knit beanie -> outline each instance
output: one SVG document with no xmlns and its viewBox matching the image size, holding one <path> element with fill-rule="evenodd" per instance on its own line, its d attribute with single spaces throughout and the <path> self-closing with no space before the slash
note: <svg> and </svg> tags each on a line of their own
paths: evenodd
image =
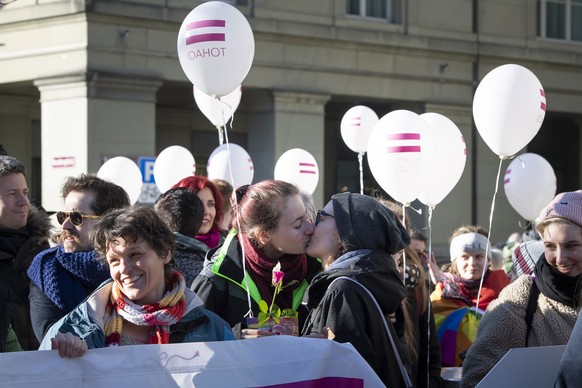
<svg viewBox="0 0 582 388">
<path fill-rule="evenodd" d="M 512 254 L 513 268 L 514 271 L 517 276 L 521 276 L 523 274 L 529 275 L 533 273 L 535 267 L 538 260 L 544 252 L 544 245 L 542 241 L 535 240 L 524 242 L 515 248 Z"/>
<path fill-rule="evenodd" d="M 582 190 L 579 190 L 571 192 L 564 192 L 559 194 L 541 211 L 538 222 L 542 222 L 551 218 L 561 218 L 569 220 L 581 226 L 582 226 Z"/>
<path fill-rule="evenodd" d="M 391 254 L 398 252 L 410 244 L 410 238 L 400 221 L 396 219 L 394 213 L 376 200 L 368 196 L 359 194 L 346 192 L 332 196 L 332 202 L 337 229 L 341 240 L 349 251 L 360 249 L 385 249 Z"/>
</svg>

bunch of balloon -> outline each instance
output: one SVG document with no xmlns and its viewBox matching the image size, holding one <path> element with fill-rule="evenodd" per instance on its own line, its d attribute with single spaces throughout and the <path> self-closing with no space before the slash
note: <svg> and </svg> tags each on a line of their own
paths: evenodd
<svg viewBox="0 0 582 388">
<path fill-rule="evenodd" d="M 155 181 L 161 193 L 165 192 L 182 179 L 186 177 L 195 175 L 196 166 L 194 157 L 189 150 L 181 146 L 175 145 L 163 150 L 158 156 L 155 161 L 153 171 Z"/>
<path fill-rule="evenodd" d="M 205 94 L 194 86 L 193 91 L 194 98 L 197 105 L 200 110 L 211 123 L 217 128 L 219 136 L 219 143 L 221 146 L 224 142 L 224 134 L 226 134 L 227 128 L 227 124 L 233 117 L 236 110 L 240 102 L 242 94 L 242 88 L 240 85 L 228 94 L 220 98 L 215 98 Z"/>
<path fill-rule="evenodd" d="M 183 21 L 180 27 L 177 40 L 177 48 L 180 64 L 184 72 L 193 85 L 206 95 L 213 97 L 223 97 L 235 90 L 242 82 L 250 70 L 254 56 L 255 44 L 252 30 L 245 16 L 235 7 L 225 2 L 217 1 L 209 1 L 199 5 L 190 12 Z"/>
<path fill-rule="evenodd" d="M 346 145 L 353 151 L 358 153 L 358 157 L 360 176 L 360 193 L 363 194 L 363 156 L 366 152 L 368 148 L 368 139 L 374 127 L 377 123 L 379 119 L 375 112 L 367 106 L 359 105 L 351 108 L 345 113 L 341 121 L 340 127 L 342 137 Z"/>
<path fill-rule="evenodd" d="M 100 178 L 116 184 L 124 189 L 128 195 L 131 204 L 135 204 L 138 200 L 140 196 L 143 183 L 143 178 L 140 169 L 134 161 L 126 157 L 118 156 L 107 160 L 100 168 L 96 174 Z"/>
<path fill-rule="evenodd" d="M 551 165 L 546 159 L 539 155 L 534 153 L 525 153 L 516 157 L 509 165 L 505 173 L 504 184 L 504 190 L 507 198 L 510 204 L 517 213 L 526 220 L 533 223 L 539 215 L 541 211 L 554 197 L 556 193 L 556 176 L 554 170 Z"/>
<path fill-rule="evenodd" d="M 235 189 L 244 185 L 251 184 L 254 176 L 254 169 L 252 160 L 250 156 L 244 148 L 234 143 L 227 143 L 219 146 L 212 152 L 208 160 L 207 169 L 207 175 L 209 179 L 222 179 L 228 181 Z"/>
<path fill-rule="evenodd" d="M 416 199 L 421 191 L 423 184 L 422 180 L 425 162 L 424 154 L 426 149 L 426 134 L 429 124 L 416 113 L 406 110 L 395 110 L 382 117 L 374 127 L 370 135 L 368 145 L 368 161 L 372 174 L 378 183 L 392 198 L 406 206 Z"/>
<path fill-rule="evenodd" d="M 282 180 L 293 184 L 297 186 L 306 193 L 313 194 L 318 184 L 319 174 L 318 164 L 312 154 L 305 150 L 300 148 L 294 148 L 288 150 L 279 157 L 274 170 L 274 178 L 277 180 Z"/>
</svg>

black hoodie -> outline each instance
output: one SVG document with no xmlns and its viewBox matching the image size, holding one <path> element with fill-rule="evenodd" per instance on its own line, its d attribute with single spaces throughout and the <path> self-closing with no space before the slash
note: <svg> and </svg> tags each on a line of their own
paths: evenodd
<svg viewBox="0 0 582 388">
<path fill-rule="evenodd" d="M 393 313 L 399 308 L 406 294 L 406 290 L 399 276 L 393 258 L 384 250 L 376 250 L 368 252 L 345 268 L 331 269 L 316 275 L 307 292 L 307 304 L 311 311 L 302 334 L 323 333 L 324 327 L 329 327 L 335 336 L 334 340 L 343 343 L 350 342 L 375 371 L 386 386 L 392 387 L 405 386 L 380 315 L 371 298 L 361 287 L 347 280 L 340 280 L 329 286 L 334 279 L 344 276 L 357 280 L 373 294 L 385 315 Z M 397 342 L 397 336 L 390 323 L 389 324 L 393 339 Z"/>
<path fill-rule="evenodd" d="M 401 303 L 406 296 L 407 292 L 391 254 L 405 248 L 411 241 L 406 231 L 390 210 L 371 197 L 352 193 L 343 193 L 332 196 L 334 217 L 339 236 L 347 252 L 342 255 L 326 270 L 315 276 L 307 291 L 307 304 L 311 311 L 302 334 L 323 333 L 325 327 L 329 327 L 335 335 L 334 340 L 338 342 L 350 342 L 375 371 L 386 386 L 393 387 L 405 386 L 396 357 L 393 351 L 381 316 L 373 301 L 363 288 L 349 280 L 340 280 L 331 284 L 338 277 L 347 277 L 356 280 L 370 291 L 379 305 L 384 316 L 391 314 L 401 307 Z M 393 339 L 397 343 L 398 338 L 392 324 L 387 322 Z"/>
</svg>

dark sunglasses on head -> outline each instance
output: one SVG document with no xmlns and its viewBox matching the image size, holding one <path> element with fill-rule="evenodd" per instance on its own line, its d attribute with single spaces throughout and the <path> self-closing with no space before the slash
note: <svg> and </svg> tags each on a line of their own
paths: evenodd
<svg viewBox="0 0 582 388">
<path fill-rule="evenodd" d="M 60 211 L 56 213 L 57 220 L 61 225 L 65 222 L 68 217 L 72 224 L 76 226 L 80 226 L 83 222 L 83 218 L 97 219 L 101 216 L 89 215 L 84 215 L 78 211 L 66 212 Z"/>
<path fill-rule="evenodd" d="M 315 222 L 315 226 L 316 226 L 320 223 L 322 215 L 323 216 L 325 216 L 335 218 L 334 216 L 329 214 L 322 210 L 318 210 L 316 215 Z"/>
</svg>

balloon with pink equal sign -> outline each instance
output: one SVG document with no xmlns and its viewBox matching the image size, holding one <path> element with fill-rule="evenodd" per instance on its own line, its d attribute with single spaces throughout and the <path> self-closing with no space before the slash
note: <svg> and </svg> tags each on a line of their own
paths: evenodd
<svg viewBox="0 0 582 388">
<path fill-rule="evenodd" d="M 274 179 L 281 180 L 294 184 L 307 193 L 312 194 L 315 190 L 318 184 L 319 176 L 319 172 L 318 165 L 314 157 L 306 150 L 299 148 L 294 148 L 287 151 L 281 155 L 276 164 L 274 172 Z"/>
</svg>

